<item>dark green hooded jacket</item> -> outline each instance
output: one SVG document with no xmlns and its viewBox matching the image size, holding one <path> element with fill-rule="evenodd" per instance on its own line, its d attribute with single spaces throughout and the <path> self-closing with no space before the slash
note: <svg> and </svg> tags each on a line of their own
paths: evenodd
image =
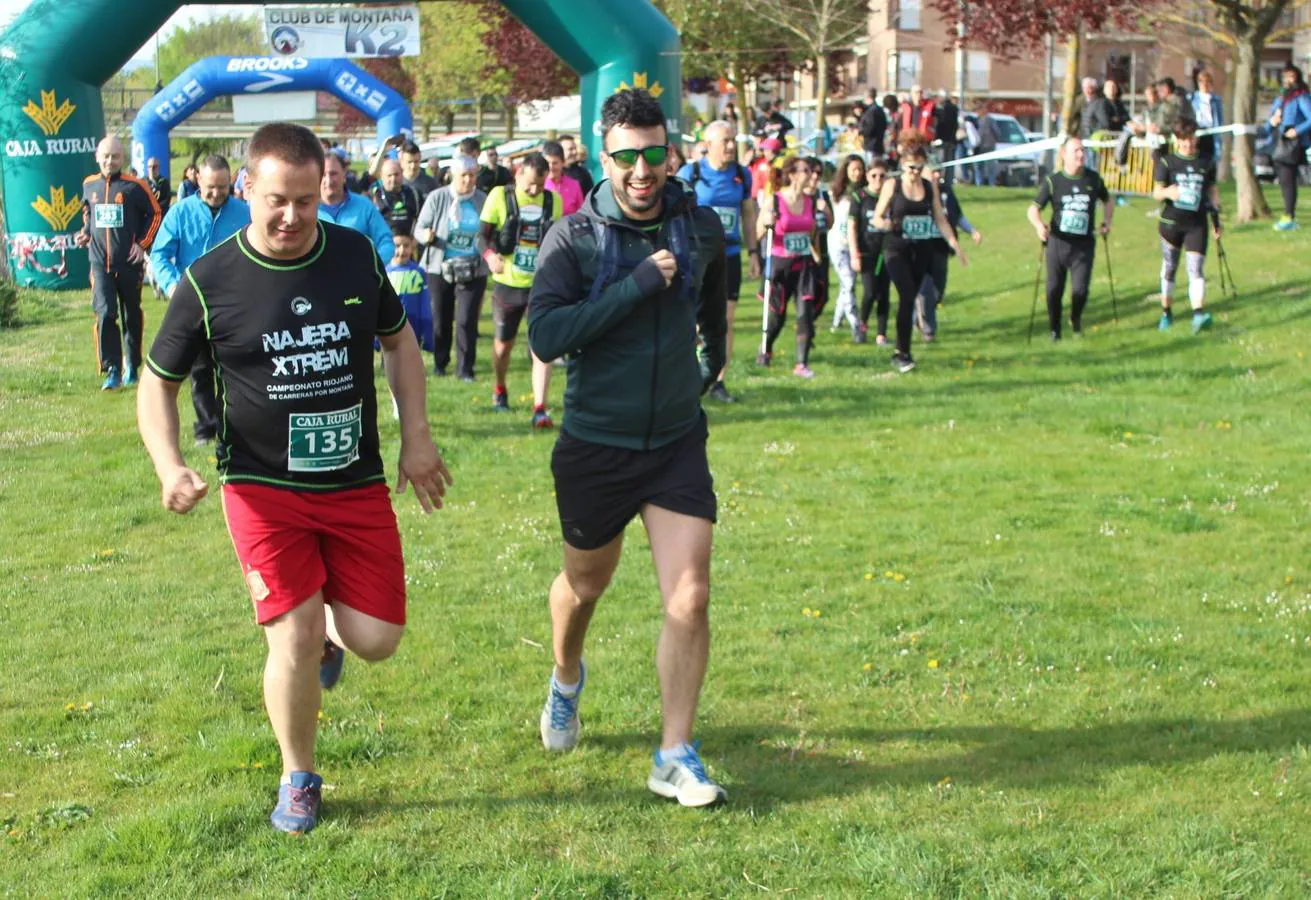
<svg viewBox="0 0 1311 900">
<path fill-rule="evenodd" d="M 546 235 L 539 253 L 529 308 L 529 338 L 533 350 L 540 359 L 569 358 L 563 429 L 576 438 L 605 445 L 644 450 L 661 447 L 685 435 L 701 421 L 700 395 L 711 386 L 724 364 L 726 327 L 725 236 L 718 216 L 712 209 L 696 206 L 695 195 L 672 178 L 665 185 L 663 213 L 658 220 L 639 222 L 627 219 L 620 210 L 608 179 L 596 185 L 581 210 L 556 223 Z M 668 289 L 651 255 L 662 248 L 680 256 L 674 240 L 679 230 L 685 231 L 690 272 L 680 271 Z M 597 224 L 607 229 L 616 265 L 594 300 L 589 297 L 603 260 L 597 239 Z M 683 217 L 683 228 L 670 230 L 674 218 Z"/>
</svg>

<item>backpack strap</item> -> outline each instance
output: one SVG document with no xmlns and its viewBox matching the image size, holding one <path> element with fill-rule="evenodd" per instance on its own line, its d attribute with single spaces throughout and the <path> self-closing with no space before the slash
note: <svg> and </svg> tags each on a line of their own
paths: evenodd
<svg viewBox="0 0 1311 900">
<path fill-rule="evenodd" d="M 620 242 L 614 238 L 609 227 L 598 219 L 588 218 L 579 221 L 571 217 L 570 221 L 574 237 L 578 236 L 580 232 L 591 231 L 596 245 L 596 258 L 600 261 L 592 283 L 587 302 L 596 302 L 603 290 L 607 287 L 618 271 L 619 261 Z"/>
<path fill-rule="evenodd" d="M 694 282 L 692 253 L 688 225 L 690 217 L 687 213 L 675 216 L 667 222 L 667 231 L 670 251 L 674 256 L 677 262 L 679 277 L 681 279 L 680 292 L 687 299 L 692 299 Z"/>
</svg>

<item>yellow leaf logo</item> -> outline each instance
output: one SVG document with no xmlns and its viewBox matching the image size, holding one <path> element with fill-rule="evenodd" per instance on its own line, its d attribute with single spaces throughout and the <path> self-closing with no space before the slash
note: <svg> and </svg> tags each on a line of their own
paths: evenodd
<svg viewBox="0 0 1311 900">
<path fill-rule="evenodd" d="M 56 136 L 64 124 L 75 111 L 77 107 L 66 98 L 62 104 L 56 105 L 56 91 L 40 91 L 41 106 L 37 106 L 33 101 L 29 100 L 23 110 L 43 131 L 48 136 Z"/>
<path fill-rule="evenodd" d="M 66 200 L 64 187 L 51 186 L 49 201 L 39 195 L 35 201 L 31 203 L 32 208 L 48 222 L 54 231 L 63 231 L 82 208 L 82 204 L 80 198 L 73 197 Z"/>
<path fill-rule="evenodd" d="M 622 81 L 616 89 L 616 93 L 620 91 L 638 89 L 646 90 L 653 97 L 657 99 L 664 93 L 664 89 L 658 81 L 648 86 L 649 77 L 647 72 L 633 73 L 633 85 L 630 87 L 626 82 Z"/>
</svg>

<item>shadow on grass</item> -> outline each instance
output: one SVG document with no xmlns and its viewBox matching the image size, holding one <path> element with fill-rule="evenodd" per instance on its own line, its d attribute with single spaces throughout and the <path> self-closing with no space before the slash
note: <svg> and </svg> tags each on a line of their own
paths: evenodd
<svg viewBox="0 0 1311 900">
<path fill-rule="evenodd" d="M 1290 752 L 1311 733 L 1311 710 L 1297 709 L 1257 717 L 1216 720 L 1182 718 L 1134 721 L 1088 727 L 1041 729 L 1010 726 L 949 727 L 899 730 L 849 729 L 802 732 L 774 727 L 707 728 L 699 733 L 711 764 L 720 759 L 735 786 L 733 804 L 759 809 L 892 787 L 935 787 L 950 779 L 950 784 L 1024 789 L 1095 784 L 1115 770 L 1146 766 L 1167 770 L 1230 754 Z M 588 735 L 588 740 L 616 750 L 651 744 L 650 734 Z M 886 745 L 897 744 L 895 756 L 916 755 L 917 759 L 881 764 L 877 761 Z M 856 744 L 860 755 L 831 749 L 834 743 Z"/>
</svg>

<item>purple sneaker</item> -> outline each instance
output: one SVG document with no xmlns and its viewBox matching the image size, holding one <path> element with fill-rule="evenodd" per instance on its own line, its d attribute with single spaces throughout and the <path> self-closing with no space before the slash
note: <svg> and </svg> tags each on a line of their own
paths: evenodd
<svg viewBox="0 0 1311 900">
<path fill-rule="evenodd" d="M 278 803 L 270 818 L 275 829 L 291 834 L 300 835 L 310 832 L 317 824 L 321 800 L 322 777 L 314 773 L 299 771 L 290 773 L 289 782 L 279 785 Z"/>
</svg>

